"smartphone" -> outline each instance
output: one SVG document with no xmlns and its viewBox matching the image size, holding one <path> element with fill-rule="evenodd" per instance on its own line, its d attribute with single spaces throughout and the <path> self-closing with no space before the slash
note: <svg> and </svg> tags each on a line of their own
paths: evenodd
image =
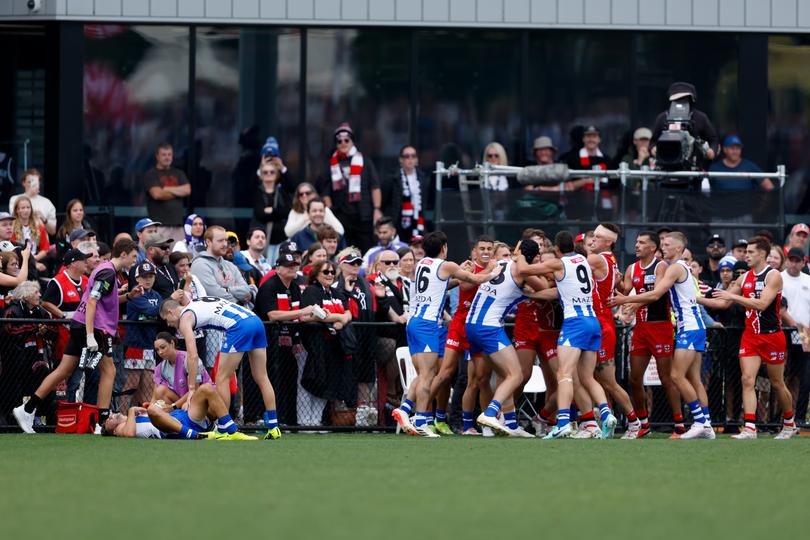
<svg viewBox="0 0 810 540">
<path fill-rule="evenodd" d="M 185 278 L 181 278 L 179 282 L 178 289 L 185 289 L 186 283 L 186 278 L 184 277 Z"/>
</svg>

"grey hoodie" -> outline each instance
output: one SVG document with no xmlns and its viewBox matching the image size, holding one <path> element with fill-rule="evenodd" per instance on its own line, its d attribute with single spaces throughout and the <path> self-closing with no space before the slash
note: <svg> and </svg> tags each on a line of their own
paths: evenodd
<svg viewBox="0 0 810 540">
<path fill-rule="evenodd" d="M 194 258 L 191 267 L 191 273 L 200 280 L 205 289 L 207 295 L 222 298 L 234 302 L 244 304 L 249 303 L 252 298 L 251 289 L 244 280 L 238 268 L 232 263 L 220 257 L 215 257 L 206 250 Z"/>
</svg>

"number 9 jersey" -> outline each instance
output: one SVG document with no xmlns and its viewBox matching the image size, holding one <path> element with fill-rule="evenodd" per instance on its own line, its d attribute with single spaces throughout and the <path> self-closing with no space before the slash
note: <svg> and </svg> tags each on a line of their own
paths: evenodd
<svg viewBox="0 0 810 540">
<path fill-rule="evenodd" d="M 562 278 L 556 280 L 558 293 L 563 310 L 564 319 L 557 346 L 568 346 L 578 348 L 584 351 L 599 351 L 601 347 L 601 327 L 596 315 L 593 304 L 593 279 L 591 269 L 586 257 L 578 254 L 574 254 L 561 257 L 564 273 Z"/>
</svg>

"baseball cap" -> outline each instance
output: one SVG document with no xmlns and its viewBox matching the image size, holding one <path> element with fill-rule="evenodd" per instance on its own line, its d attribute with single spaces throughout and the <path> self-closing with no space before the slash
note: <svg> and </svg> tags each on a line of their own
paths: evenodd
<svg viewBox="0 0 810 540">
<path fill-rule="evenodd" d="M 695 87 L 691 84 L 686 82 L 674 82 L 669 88 L 668 93 L 670 102 L 684 97 L 691 96 L 693 102 L 697 102 L 697 95 Z"/>
<path fill-rule="evenodd" d="M 796 258 L 803 260 L 804 260 L 805 256 L 804 251 L 800 248 L 798 248 L 794 247 L 789 250 L 787 254 L 787 259 Z"/>
<path fill-rule="evenodd" d="M 148 218 L 143 218 L 138 221 L 135 226 L 136 232 L 140 232 L 147 227 L 152 226 L 161 226 L 162 224 L 161 222 L 152 220 L 153 219 L 146 217 Z"/>
<path fill-rule="evenodd" d="M 807 225 L 803 223 L 798 223 L 793 226 L 791 230 L 791 234 L 802 233 L 804 233 L 810 235 L 810 227 Z"/>
<path fill-rule="evenodd" d="M 733 266 L 734 277 L 738 277 L 743 274 L 749 270 L 748 264 L 744 261 L 737 261 Z"/>
<path fill-rule="evenodd" d="M 160 233 L 155 233 L 148 235 L 144 243 L 145 248 L 154 247 L 167 247 L 173 244 L 175 242 L 166 236 Z"/>
<path fill-rule="evenodd" d="M 652 135 L 652 131 L 648 128 L 644 127 L 640 127 L 634 131 L 633 138 L 634 140 L 647 139 L 651 139 Z"/>
<path fill-rule="evenodd" d="M 588 125 L 583 132 L 583 135 L 590 134 L 600 134 L 600 130 L 595 126 L 593 125 Z"/>
<path fill-rule="evenodd" d="M 285 266 L 289 267 L 292 266 L 296 266 L 300 264 L 292 252 L 279 251 L 279 254 L 276 260 L 276 266 Z"/>
<path fill-rule="evenodd" d="M 0 252 L 11 252 L 15 250 L 16 246 L 11 242 L 7 240 L 3 241 L 0 241 Z"/>
<path fill-rule="evenodd" d="M 350 252 L 342 257 L 339 261 L 340 264 L 346 263 L 351 264 L 358 262 L 362 262 L 362 258 L 354 252 Z"/>
<path fill-rule="evenodd" d="M 144 261 L 137 266 L 135 272 L 135 278 L 140 277 L 149 274 L 156 274 L 156 270 L 155 265 L 148 261 Z"/>
<path fill-rule="evenodd" d="M 14 219 L 12 215 L 10 213 L 6 212 L 0 212 L 0 221 L 11 220 L 13 220 Z"/>
<path fill-rule="evenodd" d="M 724 139 L 723 144 L 724 147 L 735 145 L 743 146 L 743 143 L 741 139 L 738 135 L 729 135 Z"/>
<path fill-rule="evenodd" d="M 578 233 L 575 238 L 575 242 L 583 242 L 585 238 L 585 233 Z"/>
<path fill-rule="evenodd" d="M 282 242 L 279 246 L 279 253 L 294 253 L 301 254 L 302 252 L 297 246 L 296 242 L 290 240 L 286 240 L 288 241 Z"/>
<path fill-rule="evenodd" d="M 233 244 L 237 246 L 241 245 L 240 244 L 238 236 L 235 232 L 231 231 L 226 231 L 226 236 L 228 240 L 229 244 Z"/>
<path fill-rule="evenodd" d="M 83 261 L 87 259 L 87 255 L 86 255 L 77 249 L 69 249 L 63 257 L 63 264 L 66 266 L 78 261 Z"/>
<path fill-rule="evenodd" d="M 69 242 L 71 242 L 85 238 L 90 236 L 94 237 L 97 235 L 93 231 L 85 229 L 74 229 L 69 235 Z"/>
<path fill-rule="evenodd" d="M 744 247 L 748 245 L 748 243 L 746 239 L 737 239 L 732 246 L 732 248 L 740 247 Z"/>
<path fill-rule="evenodd" d="M 707 246 L 713 243 L 718 243 L 722 246 L 725 247 L 725 242 L 723 238 L 718 234 L 713 234 L 709 239 L 707 243 Z"/>
<path fill-rule="evenodd" d="M 548 148 L 550 148 L 556 151 L 558 149 L 554 145 L 550 137 L 546 136 L 540 136 L 535 139 L 533 145 L 533 150 Z"/>
</svg>

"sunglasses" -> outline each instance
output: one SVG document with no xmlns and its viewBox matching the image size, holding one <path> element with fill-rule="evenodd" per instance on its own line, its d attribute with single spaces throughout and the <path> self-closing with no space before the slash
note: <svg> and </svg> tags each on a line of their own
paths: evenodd
<svg viewBox="0 0 810 540">
<path fill-rule="evenodd" d="M 261 174 L 264 175 L 271 176 L 275 176 L 277 175 L 277 171 L 273 170 L 268 170 L 266 171 L 261 171 Z"/>
<path fill-rule="evenodd" d="M 381 260 L 380 262 L 381 264 L 390 265 L 395 265 L 399 263 L 399 261 L 397 260 Z"/>
<path fill-rule="evenodd" d="M 334 270 L 328 269 L 330 270 L 324 270 L 323 269 L 322 274 L 327 275 L 335 275 L 336 272 Z"/>
<path fill-rule="evenodd" d="M 339 144 L 350 143 L 351 141 L 351 139 L 347 138 L 339 138 L 335 141 Z"/>
<path fill-rule="evenodd" d="M 499 158 L 499 155 L 497 154 L 487 154 L 486 157 L 489 158 L 495 158 L 495 159 Z"/>
<path fill-rule="evenodd" d="M 410 154 L 403 154 L 402 153 L 401 158 L 406 159 L 414 159 L 418 156 L 414 153 Z"/>
<path fill-rule="evenodd" d="M 313 194 L 313 191 L 304 191 L 298 193 L 298 197 L 303 197 L 308 196 Z"/>
<path fill-rule="evenodd" d="M 228 245 L 232 246 L 236 246 L 239 244 L 237 240 L 233 239 L 228 239 Z"/>
<path fill-rule="evenodd" d="M 361 266 L 362 262 L 363 261 L 356 261 L 352 262 L 345 262 L 342 264 L 347 264 L 351 266 L 357 266 L 357 267 Z"/>
</svg>

